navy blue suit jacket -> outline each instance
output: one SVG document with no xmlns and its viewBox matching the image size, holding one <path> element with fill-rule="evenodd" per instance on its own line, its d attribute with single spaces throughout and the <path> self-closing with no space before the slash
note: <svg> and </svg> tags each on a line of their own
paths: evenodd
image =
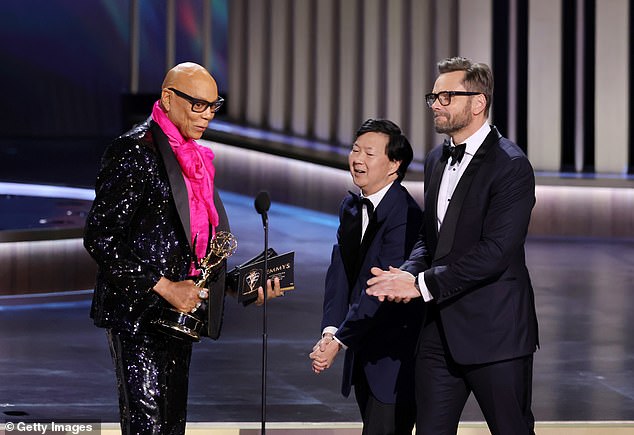
<svg viewBox="0 0 634 435">
<path fill-rule="evenodd" d="M 424 278 L 437 306 L 447 345 L 453 359 L 460 364 L 481 364 L 529 355 L 535 351 L 538 344 L 538 330 L 533 291 L 525 260 L 524 245 L 532 209 L 535 203 L 535 183 L 533 170 L 526 156 L 518 146 L 500 135 L 494 126 L 472 159 L 456 187 L 439 232 L 436 221 L 437 197 L 445 162 L 441 160 L 442 145 L 430 151 L 425 163 L 425 223 L 409 259 L 401 268 L 415 274 L 424 271 Z"/>
<path fill-rule="evenodd" d="M 374 266 L 386 269 L 390 266 L 397 267 L 408 257 L 422 223 L 422 212 L 413 198 L 399 182 L 394 182 L 377 207 L 366 231 L 363 241 L 361 241 L 361 218 L 356 195 L 351 194 L 344 198 L 339 211 L 340 224 L 326 279 L 322 328 L 329 326 L 338 326 L 336 337 L 348 347 L 345 355 L 342 394 L 349 395 L 353 381 L 353 368 L 362 366 L 374 397 L 385 403 L 394 403 L 398 400 L 413 400 L 413 370 L 415 347 L 422 320 L 421 313 L 425 306 L 419 301 L 409 304 L 383 303 L 365 293 L 366 281 L 371 277 L 370 268 Z"/>
</svg>

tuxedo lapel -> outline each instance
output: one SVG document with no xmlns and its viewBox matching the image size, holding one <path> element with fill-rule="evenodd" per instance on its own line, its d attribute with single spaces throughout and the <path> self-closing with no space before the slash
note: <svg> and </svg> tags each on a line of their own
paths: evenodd
<svg viewBox="0 0 634 435">
<path fill-rule="evenodd" d="M 209 294 L 207 313 L 207 318 L 206 333 L 210 338 L 215 339 L 219 338 L 222 325 L 224 310 L 224 302 L 226 290 L 225 281 L 227 265 L 227 261 L 225 259 L 219 267 L 218 272 L 213 275 L 210 282 L 208 282 Z M 216 189 L 214 187 L 214 202 L 219 218 L 219 223 L 216 232 L 221 231 L 230 231 L 229 223 L 225 209 Z"/>
<path fill-rule="evenodd" d="M 496 128 L 492 125 L 491 130 L 463 173 L 452 195 L 451 201 L 447 209 L 438 237 L 438 244 L 434 256 L 435 261 L 445 256 L 451 251 L 453 244 L 457 223 L 464 200 L 469 190 L 476 173 L 478 172 L 489 150 L 498 142 L 501 137 Z"/>
<path fill-rule="evenodd" d="M 368 225 L 362 239 L 359 254 L 359 260 L 358 262 L 359 266 L 358 270 L 362 262 L 376 234 L 380 228 L 382 224 L 384 219 L 379 222 L 376 211 L 369 220 Z"/>
<path fill-rule="evenodd" d="M 216 188 L 214 186 L 214 193 L 213 191 L 214 200 L 214 204 L 216 208 L 219 218 L 219 222 L 215 232 L 221 231 L 225 231 L 230 232 L 230 228 L 229 221 L 227 216 L 226 211 Z"/>
<path fill-rule="evenodd" d="M 397 198 L 400 191 L 400 182 L 394 182 L 380 202 L 369 220 L 368 225 L 362 239 L 360 248 L 358 264 L 357 270 L 360 270 L 366 255 L 378 231 L 379 231 Z"/>
<path fill-rule="evenodd" d="M 161 154 L 168 176 L 173 198 L 180 218 L 181 223 L 191 248 L 192 241 L 191 236 L 189 202 L 187 188 L 183 176 L 181 168 L 165 134 L 155 122 L 151 122 L 151 131 L 158 149 Z"/>
<path fill-rule="evenodd" d="M 356 279 L 356 269 L 357 259 L 359 255 L 359 248 L 361 241 L 361 226 L 362 228 L 361 215 L 357 207 L 358 201 L 358 197 L 351 193 L 350 199 L 344 204 L 344 208 L 342 213 L 340 238 L 341 254 L 350 288 Z"/>
<path fill-rule="evenodd" d="M 361 267 L 376 235 L 385 221 L 388 213 L 392 206 L 398 185 L 394 183 L 387 192 L 368 221 L 368 225 L 361 241 L 361 245 L 359 248 L 359 258 L 357 262 L 357 271 L 361 270 Z"/>
<path fill-rule="evenodd" d="M 385 197 L 381 202 L 369 220 L 368 225 L 363 236 L 359 250 L 355 266 L 355 281 L 362 272 L 362 267 L 365 272 L 364 264 L 368 267 L 367 258 L 368 252 L 372 252 L 370 249 L 375 240 L 377 234 L 380 230 L 384 223 L 391 206 L 388 204 L 393 201 L 385 201 L 389 198 Z M 354 300 L 359 297 L 358 293 L 350 296 L 350 300 Z M 365 290 L 362 286 L 361 291 Z M 380 208 L 382 212 L 378 212 Z"/>
<path fill-rule="evenodd" d="M 441 182 L 445 167 L 445 163 L 440 157 L 436 162 L 429 180 L 429 185 L 425 190 L 425 225 L 426 237 L 430 245 L 435 247 L 438 235 L 438 226 L 437 207 L 438 195 Z"/>
</svg>

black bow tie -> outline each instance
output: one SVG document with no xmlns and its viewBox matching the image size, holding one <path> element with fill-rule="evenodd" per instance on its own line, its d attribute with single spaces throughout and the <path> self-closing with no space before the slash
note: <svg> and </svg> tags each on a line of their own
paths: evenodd
<svg viewBox="0 0 634 435">
<path fill-rule="evenodd" d="M 359 200 L 359 207 L 360 211 L 362 211 L 362 207 L 365 203 L 368 216 L 370 218 L 372 217 L 374 209 L 374 207 L 373 203 L 369 199 L 365 197 L 361 197 Z"/>
<path fill-rule="evenodd" d="M 443 147 L 443 151 L 442 160 L 447 161 L 451 156 L 450 166 L 453 166 L 456 162 L 460 163 L 465 153 L 466 147 L 466 143 L 460 144 L 454 146 L 450 146 L 447 142 Z"/>
<path fill-rule="evenodd" d="M 374 206 L 372 202 L 366 197 L 362 197 L 362 196 L 352 192 L 353 191 L 348 191 L 352 196 L 354 200 L 354 204 L 361 213 L 363 211 L 363 207 L 362 207 L 365 203 L 367 211 L 369 217 L 372 217 L 372 215 L 374 211 Z"/>
</svg>

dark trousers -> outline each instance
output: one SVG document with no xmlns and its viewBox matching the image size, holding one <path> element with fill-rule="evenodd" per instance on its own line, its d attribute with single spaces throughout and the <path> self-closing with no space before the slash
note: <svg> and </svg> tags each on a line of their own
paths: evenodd
<svg viewBox="0 0 634 435">
<path fill-rule="evenodd" d="M 416 409 L 413 399 L 408 401 L 399 402 L 395 404 L 389 404 L 381 402 L 374 397 L 369 387 L 364 371 L 360 369 L 356 370 L 354 387 L 355 397 L 360 410 L 363 422 L 363 428 L 362 435 L 411 435 L 414 426 Z"/>
<path fill-rule="evenodd" d="M 117 377 L 122 435 L 183 435 L 185 431 L 189 368 L 192 346 L 189 342 L 164 335 L 144 334 L 131 334 L 108 329 L 107 334 Z"/>
<path fill-rule="evenodd" d="M 532 355 L 514 359 L 486 364 L 470 365 L 461 365 L 452 360 L 446 347 L 437 321 L 431 321 L 424 327 L 416 363 L 416 371 L 417 435 L 456 435 L 460 416 L 470 393 L 473 392 L 493 435 L 523 435 L 534 434 L 534 419 L 531 409 L 532 371 L 533 360 Z"/>
</svg>

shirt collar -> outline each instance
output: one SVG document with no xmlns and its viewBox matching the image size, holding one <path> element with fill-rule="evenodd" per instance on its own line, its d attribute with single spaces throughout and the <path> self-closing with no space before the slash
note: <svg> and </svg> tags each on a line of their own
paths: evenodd
<svg viewBox="0 0 634 435">
<path fill-rule="evenodd" d="M 373 194 L 366 196 L 361 192 L 360 192 L 359 196 L 362 198 L 366 198 L 370 200 L 371 201 L 373 205 L 375 210 L 387 192 L 394 182 L 391 182 L 381 189 Z"/>
<path fill-rule="evenodd" d="M 475 154 L 490 132 L 491 128 L 489 124 L 485 121 L 481 127 L 473 134 L 465 140 L 466 146 L 465 153 L 469 154 L 473 156 Z M 455 145 L 452 138 L 451 140 L 451 146 Z"/>
</svg>

